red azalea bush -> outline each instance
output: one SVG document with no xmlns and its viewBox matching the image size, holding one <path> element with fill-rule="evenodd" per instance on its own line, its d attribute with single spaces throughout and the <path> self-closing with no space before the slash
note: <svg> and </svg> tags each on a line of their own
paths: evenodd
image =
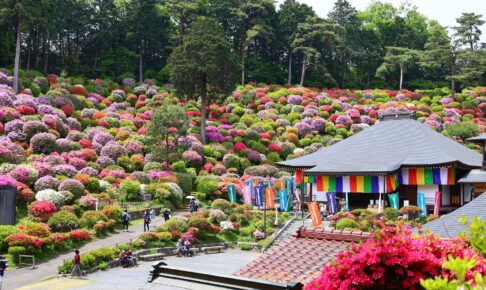
<svg viewBox="0 0 486 290">
<path fill-rule="evenodd" d="M 49 201 L 35 201 L 29 206 L 29 210 L 32 215 L 38 220 L 46 220 L 52 216 L 56 211 L 56 207 L 55 204 Z"/>
<path fill-rule="evenodd" d="M 37 237 L 42 238 L 48 237 L 50 234 L 50 228 L 47 224 L 43 223 L 28 222 L 22 229 L 20 233 L 24 234 Z"/>
<path fill-rule="evenodd" d="M 373 237 L 362 244 L 355 244 L 350 247 L 350 251 L 340 253 L 336 261 L 324 267 L 320 277 L 306 285 L 304 289 L 349 289 L 353 288 L 360 289 L 416 289 L 419 285 L 420 279 L 426 279 L 441 274 L 445 276 L 451 276 L 450 272 L 442 266 L 444 261 L 449 255 L 462 258 L 475 256 L 479 264 L 466 274 L 468 279 L 472 279 L 474 273 L 486 274 L 486 264 L 481 255 L 472 249 L 462 239 L 448 240 L 441 240 L 434 235 L 414 236 L 412 231 L 400 224 L 394 227 L 377 222 L 377 226 L 381 228 L 375 232 Z"/>
<path fill-rule="evenodd" d="M 21 233 L 16 233 L 18 234 L 13 234 L 6 237 L 5 241 L 8 243 L 9 247 L 23 247 L 29 252 L 40 248 L 43 246 L 43 242 L 40 238 L 33 236 Z"/>
<path fill-rule="evenodd" d="M 94 234 L 86 230 L 73 230 L 69 233 L 69 238 L 70 236 L 71 240 L 78 241 L 83 240 L 87 240 L 91 239 L 91 235 L 93 235 Z"/>
</svg>

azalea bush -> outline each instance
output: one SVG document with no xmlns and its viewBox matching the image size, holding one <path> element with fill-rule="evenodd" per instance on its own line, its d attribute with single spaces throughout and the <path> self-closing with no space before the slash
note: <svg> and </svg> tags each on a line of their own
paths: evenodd
<svg viewBox="0 0 486 290">
<path fill-rule="evenodd" d="M 348 289 L 353 288 L 392 289 L 415 289 L 419 287 L 420 280 L 430 278 L 440 274 L 445 275 L 453 275 L 450 271 L 443 267 L 443 263 L 449 256 L 463 258 L 474 259 L 478 261 L 477 265 L 469 270 L 466 274 L 467 279 L 472 279 L 476 273 L 486 275 L 486 263 L 479 253 L 470 247 L 461 239 L 447 240 L 442 240 L 433 234 L 420 236 L 416 235 L 406 226 L 399 224 L 395 227 L 377 221 L 378 230 L 374 232 L 374 236 L 362 244 L 353 244 L 348 252 L 340 252 L 335 262 L 325 266 L 319 278 L 306 285 L 305 289 Z"/>
</svg>

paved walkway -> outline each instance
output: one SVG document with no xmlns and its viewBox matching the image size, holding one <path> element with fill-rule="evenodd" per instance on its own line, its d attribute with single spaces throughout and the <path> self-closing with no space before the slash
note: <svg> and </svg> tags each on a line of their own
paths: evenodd
<svg viewBox="0 0 486 290">
<path fill-rule="evenodd" d="M 157 279 L 152 283 L 147 282 L 150 271 L 154 262 L 141 262 L 139 266 L 134 268 L 115 268 L 90 274 L 80 279 L 60 278 L 56 278 L 28 285 L 20 289 L 39 290 L 68 289 L 84 290 L 99 289 L 107 290 L 121 288 L 125 290 L 146 289 L 172 289 L 162 282 L 164 281 Z M 242 251 L 238 249 L 229 249 L 219 254 L 198 254 L 194 257 L 190 258 L 186 258 L 171 256 L 164 258 L 164 262 L 171 266 L 197 271 L 212 272 L 220 274 L 229 275 L 258 257 L 262 253 L 254 251 Z"/>
<path fill-rule="evenodd" d="M 27 268 L 21 268 L 5 272 L 2 288 L 7 290 L 16 289 L 50 277 L 58 275 L 57 268 L 62 264 L 65 259 L 72 259 L 74 255 L 74 249 L 59 255 L 51 259 L 38 264 L 35 269 Z M 114 247 L 116 243 L 121 244 L 130 242 L 131 240 L 135 241 L 142 232 L 143 234 L 143 223 L 142 223 L 129 227 L 128 232 L 119 232 L 86 244 L 79 248 L 81 254 L 89 251 L 103 247 Z M 163 224 L 163 218 L 158 216 L 151 224 L 151 230 Z M 188 213 L 186 211 L 176 211 L 174 215 L 180 215 Z M 57 287 L 49 287 L 49 289 L 54 289 Z"/>
</svg>

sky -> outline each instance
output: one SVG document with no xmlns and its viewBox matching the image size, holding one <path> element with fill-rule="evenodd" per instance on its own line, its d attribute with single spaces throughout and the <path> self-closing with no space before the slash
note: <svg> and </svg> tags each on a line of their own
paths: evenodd
<svg viewBox="0 0 486 290">
<path fill-rule="evenodd" d="M 455 19 L 461 16 L 462 12 L 472 12 L 483 15 L 483 19 L 486 20 L 486 0 L 409 0 L 412 4 L 418 7 L 418 11 L 428 18 L 437 20 L 441 25 L 451 27 L 456 25 Z M 298 2 L 306 4 L 313 7 L 317 14 L 322 17 L 327 17 L 328 13 L 334 7 L 335 0 L 298 0 Z M 358 10 L 363 10 L 370 4 L 371 0 L 347 0 Z M 397 8 L 404 0 L 382 0 L 382 2 L 388 2 Z M 481 27 L 482 34 L 480 42 L 486 42 L 486 24 Z M 283 0 L 277 0 L 279 4 L 285 1 Z"/>
</svg>

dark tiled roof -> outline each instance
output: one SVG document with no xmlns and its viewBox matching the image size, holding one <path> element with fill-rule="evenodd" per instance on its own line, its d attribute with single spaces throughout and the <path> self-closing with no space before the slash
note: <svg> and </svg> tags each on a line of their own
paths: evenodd
<svg viewBox="0 0 486 290">
<path fill-rule="evenodd" d="M 388 174 L 397 170 L 402 166 L 431 166 L 460 165 L 473 168 L 481 168 L 483 155 L 425 126 L 416 120 L 406 119 L 382 121 L 373 126 L 335 144 L 303 157 L 276 163 L 280 166 L 292 168 L 312 168 L 304 171 L 304 175 L 335 174 L 349 175 L 368 174 Z"/>
<path fill-rule="evenodd" d="M 273 248 L 258 258 L 234 273 L 234 275 L 255 279 L 281 283 L 298 282 L 305 284 L 318 277 L 325 265 L 333 261 L 341 251 L 346 251 L 349 243 L 363 241 L 369 238 L 371 234 L 364 232 L 358 232 L 340 231 L 329 228 L 325 229 L 319 228 L 312 229 L 306 228 L 300 228 L 297 233 L 293 235 L 278 246 Z"/>
<path fill-rule="evenodd" d="M 486 133 L 484 133 L 475 137 L 469 138 L 468 137 L 467 141 L 476 142 L 478 142 L 483 143 L 480 141 L 486 141 Z"/>
<path fill-rule="evenodd" d="M 427 229 L 438 235 L 445 238 L 452 237 L 457 237 L 460 232 L 467 230 L 467 227 L 458 221 L 459 217 L 466 216 L 470 222 L 473 217 L 478 217 L 482 220 L 486 220 L 486 194 L 482 194 L 467 204 L 448 214 L 443 216 L 438 219 L 428 223 L 423 226 L 423 229 Z"/>
</svg>

